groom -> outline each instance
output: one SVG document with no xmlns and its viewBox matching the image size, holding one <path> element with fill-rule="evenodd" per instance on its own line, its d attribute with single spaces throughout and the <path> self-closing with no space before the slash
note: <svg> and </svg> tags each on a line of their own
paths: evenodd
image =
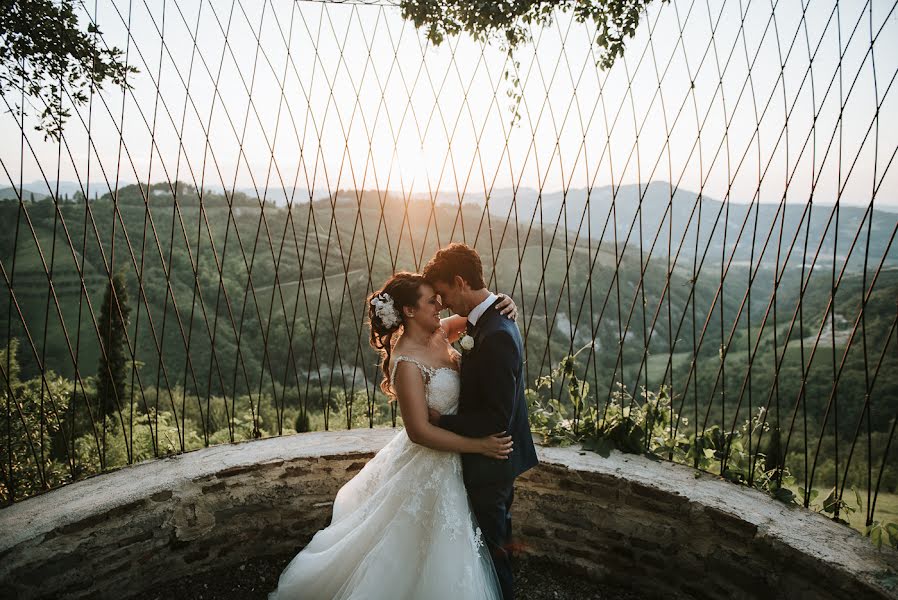
<svg viewBox="0 0 898 600">
<path fill-rule="evenodd" d="M 479 454 L 462 454 L 464 480 L 473 510 L 493 559 L 504 599 L 509 600 L 514 597 L 509 551 L 511 532 L 511 509 L 514 493 L 514 478 L 538 463 L 529 426 L 527 406 L 524 393 L 523 346 L 519 330 L 515 322 L 501 315 L 495 307 L 498 297 L 485 287 L 480 256 L 465 244 L 452 244 L 437 252 L 424 269 L 423 275 L 441 297 L 443 305 L 458 314 L 468 318 L 467 332 L 473 339 L 473 347 L 464 352 L 461 367 L 461 391 L 457 415 L 443 415 L 431 410 L 431 423 L 467 437 L 481 437 L 504 431 L 512 436 L 514 448 L 508 460 L 493 459 Z"/>
</svg>

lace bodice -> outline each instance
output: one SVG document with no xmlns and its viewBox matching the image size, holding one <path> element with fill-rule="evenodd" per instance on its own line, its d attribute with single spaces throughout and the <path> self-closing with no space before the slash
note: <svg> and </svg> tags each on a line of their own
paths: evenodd
<svg viewBox="0 0 898 600">
<path fill-rule="evenodd" d="M 395 375 L 398 364 L 403 361 L 415 364 L 421 371 L 424 378 L 427 405 L 443 414 L 453 414 L 457 411 L 460 388 L 460 375 L 458 371 L 450 367 L 440 367 L 436 368 L 425 364 L 414 358 L 404 355 L 396 355 L 392 357 L 391 380 L 395 382 Z M 452 348 L 453 353 L 457 352 Z"/>
</svg>

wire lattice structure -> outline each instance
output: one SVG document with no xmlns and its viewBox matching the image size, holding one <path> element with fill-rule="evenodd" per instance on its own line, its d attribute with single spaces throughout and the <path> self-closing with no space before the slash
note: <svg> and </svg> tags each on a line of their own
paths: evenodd
<svg viewBox="0 0 898 600">
<path fill-rule="evenodd" d="M 482 253 L 489 286 L 514 296 L 526 345 L 526 373 L 532 387 L 571 354 L 578 379 L 589 384 L 588 404 L 604 415 L 613 401 L 642 406 L 662 387 L 669 390 L 669 434 L 718 441 L 693 463 L 721 473 L 747 459 L 749 484 L 761 458 L 777 475 L 790 468 L 809 506 L 815 489 L 835 488 L 835 517 L 856 487 L 866 525 L 873 522 L 878 494 L 898 491 L 894 434 L 898 416 L 898 269 L 895 155 L 898 150 L 898 109 L 893 88 L 898 70 L 898 3 L 781 2 L 684 0 L 650 6 L 623 57 L 608 71 L 597 70 L 593 28 L 560 14 L 512 57 L 463 36 L 435 48 L 400 15 L 396 2 L 167 1 L 148 3 L 118 1 L 81 3 L 80 12 L 140 70 L 131 91 L 93 91 L 87 106 L 75 107 L 60 142 L 46 141 L 15 108 L 24 98 L 4 96 L 0 257 L 0 375 L 4 387 L 3 476 L 6 503 L 115 466 L 213 444 L 296 431 L 397 424 L 398 414 L 377 389 L 377 360 L 367 344 L 364 298 L 395 270 L 419 270 L 439 246 L 462 240 Z M 520 80 L 520 121 L 512 122 L 510 106 L 511 80 Z M 112 378 L 116 359 L 123 365 L 121 383 L 97 391 L 104 374 Z M 552 383 L 551 395 L 569 402 L 564 380 Z M 126 323 L 119 346 L 112 345 L 111 323 Z M 745 423 L 746 437 L 734 448 L 732 434 Z"/>
</svg>

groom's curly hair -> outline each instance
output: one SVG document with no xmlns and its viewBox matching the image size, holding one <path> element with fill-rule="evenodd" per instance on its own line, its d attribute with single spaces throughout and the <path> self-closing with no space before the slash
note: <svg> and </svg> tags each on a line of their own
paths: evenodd
<svg viewBox="0 0 898 600">
<path fill-rule="evenodd" d="M 473 290 L 478 290 L 486 287 L 483 275 L 482 263 L 478 253 L 472 248 L 462 243 L 453 243 L 439 250 L 423 269 L 422 275 L 427 281 L 432 283 L 438 281 L 452 284 L 456 275 L 461 276 Z"/>
</svg>

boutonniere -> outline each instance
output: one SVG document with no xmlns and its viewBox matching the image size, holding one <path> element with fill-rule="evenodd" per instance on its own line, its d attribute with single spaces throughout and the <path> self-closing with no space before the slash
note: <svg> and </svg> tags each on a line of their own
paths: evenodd
<svg viewBox="0 0 898 600">
<path fill-rule="evenodd" d="M 470 334 L 468 329 L 466 327 L 465 333 L 459 342 L 462 351 L 466 353 L 471 351 L 474 346 L 474 338 Z"/>
</svg>

